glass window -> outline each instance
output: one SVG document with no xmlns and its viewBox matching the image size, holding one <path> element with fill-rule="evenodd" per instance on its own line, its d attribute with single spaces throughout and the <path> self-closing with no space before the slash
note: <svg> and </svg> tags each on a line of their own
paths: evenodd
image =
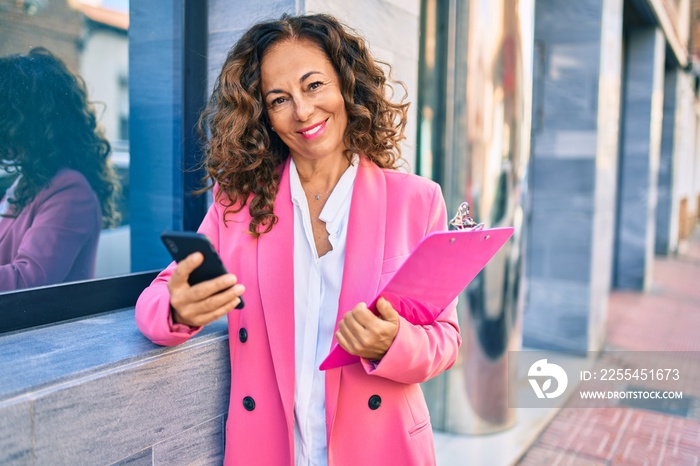
<svg viewBox="0 0 700 466">
<path fill-rule="evenodd" d="M 0 91 L 25 93 L 19 98 L 0 97 L 0 202 L 5 201 L 6 216 L 0 217 L 0 271 L 11 272 L 0 279 L 0 306 L 4 319 L 0 321 L 0 333 L 132 306 L 149 281 L 171 260 L 159 237 L 162 230 L 193 230 L 199 225 L 207 206 L 207 196 L 192 196 L 192 191 L 201 187 L 202 171 L 197 169 L 200 148 L 194 128 L 206 98 L 207 48 L 207 3 L 181 0 L 154 0 L 129 4 L 128 0 L 0 0 L 0 65 L 22 67 L 22 72 L 0 72 Z M 21 264 L 43 278 L 35 283 L 18 283 L 16 270 Z M 39 65 L 53 73 L 35 73 Z M 35 182 L 37 172 L 48 173 Z M 25 131 L 18 137 L 21 122 Z M 34 104 L 25 105 L 33 95 Z"/>
<path fill-rule="evenodd" d="M 3 65 L 0 88 L 4 110 L 0 111 L 0 196 L 4 200 L 0 222 L 0 292 L 124 274 L 131 272 L 128 196 L 129 192 L 129 135 L 128 48 L 129 0 L 84 0 L 62 1 L 32 0 L 0 0 L 0 61 Z"/>
</svg>

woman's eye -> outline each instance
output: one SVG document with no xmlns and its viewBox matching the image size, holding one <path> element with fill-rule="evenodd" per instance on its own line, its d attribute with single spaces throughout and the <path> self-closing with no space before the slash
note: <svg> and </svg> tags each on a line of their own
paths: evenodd
<svg viewBox="0 0 700 466">
<path fill-rule="evenodd" d="M 309 90 L 313 90 L 317 89 L 322 86 L 323 83 L 319 81 L 315 82 L 314 82 L 309 85 Z"/>
<path fill-rule="evenodd" d="M 275 106 L 283 104 L 285 102 L 285 98 L 281 97 L 278 97 L 270 102 L 271 107 L 272 106 Z"/>
</svg>

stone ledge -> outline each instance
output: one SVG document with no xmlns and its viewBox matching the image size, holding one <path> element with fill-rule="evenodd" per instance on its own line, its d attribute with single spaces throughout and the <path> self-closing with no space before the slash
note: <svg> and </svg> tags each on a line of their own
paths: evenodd
<svg viewBox="0 0 700 466">
<path fill-rule="evenodd" d="M 230 377 L 228 338 L 225 319 L 213 323 L 185 344 L 170 348 L 158 347 L 142 336 L 134 323 L 133 308 L 79 320 L 0 336 L 0 439 L 0 464 L 136 464 L 162 464 L 221 463 L 223 456 L 224 422 L 228 404 Z"/>
</svg>

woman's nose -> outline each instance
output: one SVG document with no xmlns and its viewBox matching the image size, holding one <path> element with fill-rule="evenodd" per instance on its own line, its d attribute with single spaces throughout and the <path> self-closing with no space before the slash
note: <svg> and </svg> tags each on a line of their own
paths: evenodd
<svg viewBox="0 0 700 466">
<path fill-rule="evenodd" d="M 294 99 L 295 108 L 294 106 L 295 118 L 299 121 L 306 121 L 314 111 L 314 107 L 312 103 L 308 98 L 302 96 Z"/>
</svg>

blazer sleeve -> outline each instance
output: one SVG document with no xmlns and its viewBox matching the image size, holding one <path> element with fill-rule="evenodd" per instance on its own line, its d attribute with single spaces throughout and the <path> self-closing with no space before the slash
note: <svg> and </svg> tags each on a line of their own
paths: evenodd
<svg viewBox="0 0 700 466">
<path fill-rule="evenodd" d="M 100 206 L 96 196 L 86 181 L 72 176 L 63 176 L 53 180 L 51 185 L 38 195 L 34 202 L 24 208 L 33 210 L 34 218 L 30 226 L 24 233 L 16 253 L 10 263 L 0 266 L 0 291 L 5 291 L 61 283 L 67 278 L 78 257 L 89 244 L 95 245 L 100 232 L 101 220 Z"/>
<path fill-rule="evenodd" d="M 400 317 L 398 333 L 384 357 L 378 362 L 362 359 L 362 364 L 368 374 L 384 377 L 402 383 L 422 383 L 448 369 L 454 364 L 461 344 L 461 338 L 456 309 L 457 298 L 446 307 L 431 325 L 415 325 Z M 445 203 L 439 186 L 435 184 L 427 225 L 424 236 L 432 232 L 446 230 L 447 223 Z"/>
<path fill-rule="evenodd" d="M 163 346 L 173 346 L 183 343 L 200 331 L 202 327 L 192 327 L 182 324 L 173 322 L 170 305 L 170 295 L 167 286 L 169 280 L 176 267 L 176 262 L 171 262 L 140 295 L 135 306 L 135 318 L 137 326 L 142 333 L 154 343 Z M 219 251 L 219 222 L 221 218 L 219 203 L 214 201 L 209 209 L 198 231 L 208 237 L 217 251 Z"/>
</svg>

